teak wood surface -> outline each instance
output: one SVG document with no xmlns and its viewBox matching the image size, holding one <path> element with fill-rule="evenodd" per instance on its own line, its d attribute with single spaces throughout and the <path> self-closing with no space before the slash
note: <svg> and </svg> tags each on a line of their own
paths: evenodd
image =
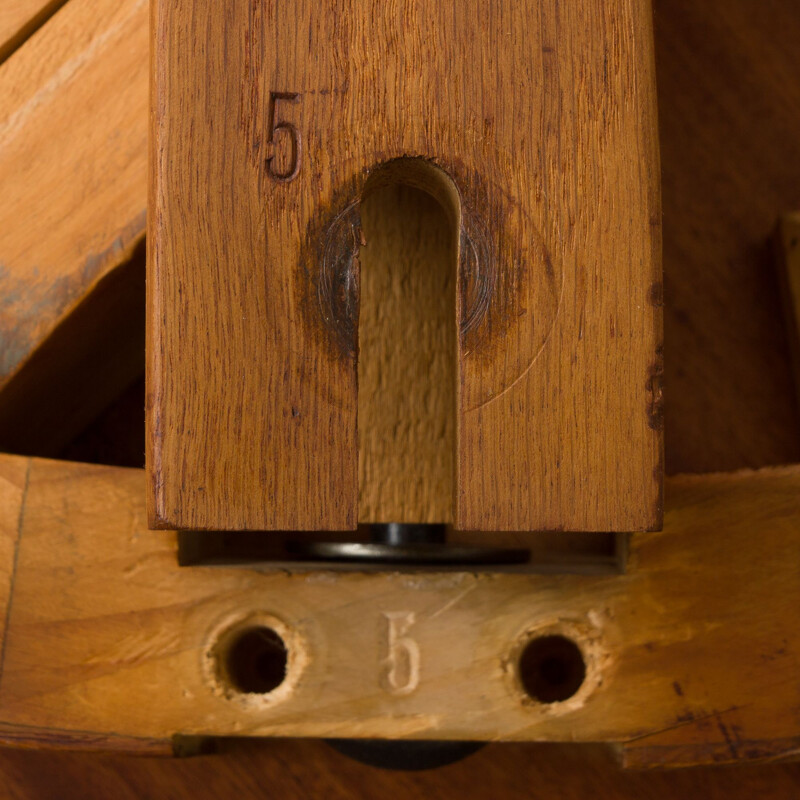
<svg viewBox="0 0 800 800">
<path fill-rule="evenodd" d="M 148 464 L 151 525 L 195 529 L 351 529 L 360 521 L 450 522 L 470 530 L 642 530 L 660 527 L 662 470 L 660 210 L 651 9 L 637 0 L 461 4 L 457 14 L 436 2 L 354 4 L 306 2 L 288 6 L 186 1 L 153 3 L 151 185 L 148 248 Z M 374 464 L 364 470 L 359 503 L 356 393 L 379 407 L 386 397 L 379 385 L 357 384 L 361 228 L 359 202 L 374 189 L 399 180 L 432 192 L 449 215 L 451 232 L 451 359 L 456 370 L 454 483 L 430 481 L 455 495 L 421 507 L 383 507 L 382 496 L 403 497 L 383 484 L 398 479 L 397 471 Z M 390 327 L 379 332 L 401 349 L 405 344 Z"/>
</svg>

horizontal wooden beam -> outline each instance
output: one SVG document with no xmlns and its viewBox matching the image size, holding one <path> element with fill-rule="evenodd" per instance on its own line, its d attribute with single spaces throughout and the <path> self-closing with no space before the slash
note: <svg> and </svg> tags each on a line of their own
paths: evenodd
<svg viewBox="0 0 800 800">
<path fill-rule="evenodd" d="M 629 764 L 659 763 L 661 752 L 692 752 L 691 762 L 745 760 L 794 752 L 799 734 L 796 654 L 800 638 L 794 615 L 800 591 L 800 467 L 669 479 L 664 532 L 631 536 L 629 574 L 612 576 L 490 574 L 457 572 L 372 574 L 295 571 L 253 567 L 177 567 L 175 533 L 147 531 L 143 471 L 6 457 L 0 458 L 2 504 L 0 551 L 7 598 L 0 593 L 0 619 L 7 619 L 0 668 L 0 722 L 5 730 L 54 729 L 139 740 L 166 739 L 174 734 L 582 741 L 624 742 Z M 528 641 L 556 634 L 578 645 L 586 677 L 570 698 L 547 704 L 523 690 L 518 657 Z M 239 634 L 258 625 L 275 629 L 289 650 L 286 678 L 271 694 L 241 693 L 225 665 Z"/>
</svg>

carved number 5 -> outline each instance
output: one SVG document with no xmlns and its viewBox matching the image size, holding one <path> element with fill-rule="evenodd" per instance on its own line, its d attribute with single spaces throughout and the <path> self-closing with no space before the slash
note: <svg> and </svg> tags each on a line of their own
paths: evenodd
<svg viewBox="0 0 800 800">
<path fill-rule="evenodd" d="M 382 662 L 385 668 L 382 678 L 383 686 L 389 693 L 400 696 L 410 694 L 418 687 L 420 676 L 420 649 L 418 643 L 406 634 L 415 622 L 415 614 L 411 612 L 384 612 L 387 628 L 388 655 Z"/>
<path fill-rule="evenodd" d="M 276 171 L 274 164 L 275 154 L 270 155 L 266 161 L 267 171 L 270 177 L 279 182 L 287 183 L 295 179 L 300 171 L 302 150 L 301 145 L 301 133 L 295 124 L 287 121 L 276 121 L 277 107 L 280 101 L 295 103 L 300 101 L 300 94 L 288 92 L 274 92 L 270 92 L 269 114 L 269 125 L 270 137 L 268 144 L 275 147 L 276 139 L 283 138 L 277 135 L 282 132 L 287 133 L 291 143 L 291 156 L 287 169 L 282 172 Z"/>
</svg>

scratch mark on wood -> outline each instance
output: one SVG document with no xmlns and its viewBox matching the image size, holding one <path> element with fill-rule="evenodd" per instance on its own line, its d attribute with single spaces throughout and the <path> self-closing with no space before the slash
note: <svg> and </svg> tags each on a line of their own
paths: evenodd
<svg viewBox="0 0 800 800">
<path fill-rule="evenodd" d="M 430 615 L 429 619 L 432 620 L 436 618 L 447 611 L 463 599 L 467 595 L 477 588 L 479 584 L 477 582 L 461 592 L 455 597 L 450 600 L 435 612 Z"/>
<path fill-rule="evenodd" d="M 718 719 L 721 715 L 745 708 L 750 704 L 734 705 L 722 711 L 713 711 L 703 715 L 693 715 L 691 711 L 681 718 L 674 724 L 638 735 L 626 741 L 625 744 L 641 741 L 653 737 L 690 725 L 694 725 L 702 723 L 707 720 Z"/>
</svg>

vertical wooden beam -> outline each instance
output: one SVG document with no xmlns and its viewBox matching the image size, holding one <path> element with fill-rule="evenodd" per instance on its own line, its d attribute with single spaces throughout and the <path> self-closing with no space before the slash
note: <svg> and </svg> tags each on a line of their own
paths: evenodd
<svg viewBox="0 0 800 800">
<path fill-rule="evenodd" d="M 151 524 L 161 527 L 251 529 L 352 528 L 358 520 L 356 359 L 359 300 L 360 200 L 371 188 L 397 180 L 428 190 L 446 208 L 456 239 L 457 368 L 455 525 L 475 530 L 628 530 L 658 528 L 661 522 L 661 338 L 660 221 L 650 5 L 630 0 L 574 4 L 469 2 L 455 14 L 428 0 L 403 5 L 312 3 L 254 8 L 240 0 L 153 4 L 153 68 L 148 367 L 148 452 Z M 374 387 L 361 385 L 359 391 L 384 402 Z"/>
</svg>

